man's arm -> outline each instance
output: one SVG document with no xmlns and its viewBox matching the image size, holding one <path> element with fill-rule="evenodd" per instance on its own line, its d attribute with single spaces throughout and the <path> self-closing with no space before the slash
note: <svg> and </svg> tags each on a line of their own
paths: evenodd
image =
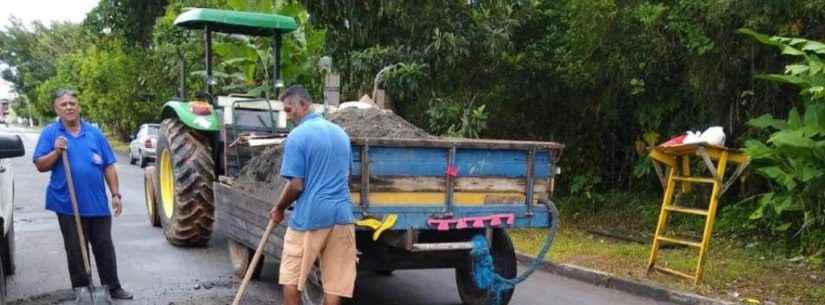
<svg viewBox="0 0 825 305">
<path fill-rule="evenodd" d="M 115 216 L 119 216 L 122 211 L 122 199 L 119 190 L 119 181 L 115 165 L 111 164 L 105 168 L 105 179 L 108 185 L 110 192 L 112 195 L 112 204 L 114 211 Z"/>
<path fill-rule="evenodd" d="M 286 210 L 300 195 L 304 187 L 303 178 L 293 178 L 287 183 L 277 204 L 276 203 L 276 208 L 282 211 Z"/>
<path fill-rule="evenodd" d="M 110 192 L 114 195 L 116 194 L 120 195 L 119 188 L 119 181 L 115 165 L 108 165 L 105 170 L 105 179 L 109 187 Z"/>
<path fill-rule="evenodd" d="M 304 187 L 303 178 L 294 178 L 289 181 L 285 187 L 279 200 L 270 212 L 272 220 L 273 219 L 277 225 L 283 220 L 285 211 L 300 195 Z"/>
<path fill-rule="evenodd" d="M 62 151 L 58 150 L 53 150 L 47 154 L 35 160 L 35 166 L 39 172 L 46 172 L 51 170 L 55 164 L 61 157 Z"/>
<path fill-rule="evenodd" d="M 35 158 L 34 162 L 36 167 L 39 172 L 44 172 L 52 170 L 57 161 L 61 158 L 61 154 L 66 150 L 67 144 L 67 140 L 63 137 L 57 137 L 53 144 L 49 142 L 51 138 L 47 135 L 42 135 L 37 144 L 35 151 Z"/>
</svg>

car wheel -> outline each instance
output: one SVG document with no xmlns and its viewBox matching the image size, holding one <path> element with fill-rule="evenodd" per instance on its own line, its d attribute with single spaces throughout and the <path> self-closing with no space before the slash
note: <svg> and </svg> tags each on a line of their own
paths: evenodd
<svg viewBox="0 0 825 305">
<path fill-rule="evenodd" d="M 2 264 L 0 264 L 0 305 L 6 305 L 7 303 L 7 293 L 6 276 L 5 271 L 3 268 Z"/>
<path fill-rule="evenodd" d="M 4 237 L 0 243 L 0 255 L 2 255 L 1 264 L 5 275 L 13 275 L 15 272 L 14 256 L 15 240 L 15 234 L 13 222 L 13 217 L 12 219 L 12 224 L 9 230 L 6 234 L 5 239 Z"/>
<path fill-rule="evenodd" d="M 139 151 L 138 155 L 139 159 L 138 165 L 139 163 L 140 168 L 145 168 L 149 160 L 148 158 L 143 156 L 143 153 Z"/>
<path fill-rule="evenodd" d="M 129 164 L 135 165 L 134 164 L 136 163 L 136 158 L 135 160 L 134 155 L 130 148 L 129 155 Z"/>
</svg>

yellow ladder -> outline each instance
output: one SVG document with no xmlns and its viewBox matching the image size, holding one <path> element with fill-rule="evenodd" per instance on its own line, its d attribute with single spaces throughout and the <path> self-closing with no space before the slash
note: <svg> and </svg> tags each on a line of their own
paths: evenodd
<svg viewBox="0 0 825 305">
<path fill-rule="evenodd" d="M 749 158 L 742 151 L 723 147 L 705 144 L 686 144 L 671 146 L 661 146 L 653 148 L 650 153 L 657 175 L 665 191 L 656 230 L 654 234 L 651 251 L 647 268 L 648 273 L 653 270 L 690 279 L 696 284 L 702 281 L 705 261 L 708 250 L 717 209 L 718 199 L 731 185 L 749 164 Z M 656 265 L 657 255 L 662 243 L 678 244 L 699 249 L 698 260 L 693 275 L 670 268 Z M 700 241 L 690 240 L 669 236 L 665 236 L 671 213 L 680 213 L 705 217 L 704 230 Z M 712 185 L 712 191 L 707 210 L 683 207 L 674 204 L 673 199 L 676 192 L 676 183 L 681 183 L 681 192 L 686 193 L 691 190 L 692 183 L 706 183 Z M 692 176 L 690 169 L 690 158 L 694 155 L 701 157 L 712 176 L 708 177 Z M 726 182 L 724 177 L 728 161 L 740 164 L 736 170 Z M 659 163 L 667 166 L 667 178 L 664 177 L 664 172 Z"/>
</svg>

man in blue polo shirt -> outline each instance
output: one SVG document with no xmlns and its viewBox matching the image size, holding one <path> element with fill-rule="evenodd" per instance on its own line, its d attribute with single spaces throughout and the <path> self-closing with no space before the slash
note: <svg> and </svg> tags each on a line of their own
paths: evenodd
<svg viewBox="0 0 825 305">
<path fill-rule="evenodd" d="M 59 90 L 55 95 L 53 106 L 60 120 L 47 126 L 42 132 L 33 155 L 33 160 L 39 172 L 51 172 L 50 180 L 46 191 L 46 209 L 56 212 L 63 239 L 67 257 L 71 283 L 73 288 L 90 286 L 91 277 L 84 271 L 80 245 L 77 235 L 64 167 L 61 156 L 64 152 L 68 154 L 82 224 L 95 257 L 99 275 L 103 285 L 108 285 L 112 298 L 125 299 L 132 299 L 132 295 L 122 288 L 117 275 L 115 252 L 111 236 L 111 217 L 104 183 L 104 179 L 108 184 L 112 199 L 112 206 L 115 216 L 119 216 L 123 210 L 117 174 L 115 166 L 116 160 L 108 141 L 98 129 L 80 119 L 80 107 L 75 93 L 69 90 Z"/>
<path fill-rule="evenodd" d="M 289 134 L 284 147 L 280 175 L 289 180 L 275 207 L 271 211 L 271 218 L 279 224 L 284 218 L 284 211 L 295 202 L 285 234 L 279 274 L 279 284 L 283 285 L 284 301 L 286 305 L 300 305 L 300 293 L 317 258 L 320 258 L 320 267 L 326 305 L 339 305 L 342 297 L 352 298 L 356 272 L 356 249 L 351 197 L 348 184 L 351 148 L 349 138 L 342 128 L 325 120 L 313 111 L 311 98 L 303 86 L 294 86 L 287 89 L 281 97 L 287 117 L 296 126 Z"/>
</svg>

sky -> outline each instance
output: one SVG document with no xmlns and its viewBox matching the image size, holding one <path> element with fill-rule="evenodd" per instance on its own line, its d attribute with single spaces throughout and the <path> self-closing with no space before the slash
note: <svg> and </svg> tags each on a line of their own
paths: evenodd
<svg viewBox="0 0 825 305">
<path fill-rule="evenodd" d="M 10 24 L 10 16 L 13 16 L 28 24 L 34 21 L 39 21 L 46 24 L 56 21 L 82 22 L 86 14 L 90 11 L 98 4 L 100 0 L 0 0 L 0 30 L 5 30 L 5 27 Z M 0 98 L 11 98 L 13 95 L 10 91 L 10 85 L 0 78 Z"/>
</svg>

